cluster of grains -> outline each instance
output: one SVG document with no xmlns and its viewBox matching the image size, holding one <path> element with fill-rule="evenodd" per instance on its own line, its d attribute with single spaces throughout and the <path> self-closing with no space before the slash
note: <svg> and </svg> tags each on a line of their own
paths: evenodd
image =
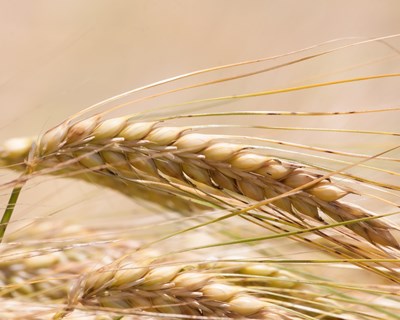
<svg viewBox="0 0 400 320">
<path fill-rule="evenodd" d="M 272 292 L 278 293 L 282 293 L 282 299 L 289 300 L 298 297 L 308 297 L 305 293 L 307 291 L 316 291 L 312 286 L 305 284 L 304 279 L 288 271 L 280 269 L 269 264 L 261 263 L 249 263 L 225 262 L 223 261 L 207 264 L 207 267 L 215 270 L 219 270 L 229 276 L 229 281 L 236 284 L 236 285 L 248 288 L 261 289 L 268 288 L 266 293 L 267 295 Z"/>
<path fill-rule="evenodd" d="M 291 301 L 292 296 L 287 293 L 277 297 L 271 296 L 268 302 L 262 296 L 268 296 L 270 289 L 279 289 L 274 291 L 293 289 L 302 290 L 306 287 L 296 281 L 300 279 L 292 274 L 264 264 L 244 263 L 239 262 L 195 264 L 179 263 L 166 263 L 155 260 L 144 252 L 136 252 L 133 256 L 88 273 L 81 278 L 70 295 L 71 299 L 70 307 L 77 303 L 88 306 L 108 308 L 112 310 L 124 309 L 147 314 L 159 313 L 175 315 L 187 315 L 193 317 L 211 317 L 265 319 L 293 319 L 325 314 L 326 319 L 340 319 L 335 316 L 336 306 L 332 305 L 328 313 L 317 308 L 307 308 L 306 312 L 288 308 L 282 308 L 279 300 Z M 258 287 L 258 291 L 253 292 L 250 287 Z"/>
<path fill-rule="evenodd" d="M 24 244 L 23 239 L 10 237 L 11 243 L 1 246 L 0 257 L 0 316 L 7 318 L 10 314 L 33 319 L 48 319 L 54 318 L 77 319 L 81 316 L 87 319 L 99 320 L 114 319 L 106 314 L 118 314 L 118 310 L 124 312 L 124 319 L 135 319 L 138 314 L 152 319 L 152 314 L 166 314 L 238 318 L 279 319 L 296 319 L 290 312 L 279 307 L 279 303 L 275 305 L 272 300 L 267 304 L 260 294 L 254 294 L 249 288 L 256 286 L 266 291 L 275 288 L 284 290 L 290 288 L 304 289 L 303 285 L 298 283 L 299 278 L 292 274 L 268 265 L 239 262 L 226 262 L 179 263 L 159 258 L 159 252 L 148 250 L 138 250 L 138 242 L 131 240 L 123 240 L 115 242 L 106 241 L 75 245 L 67 240 L 79 235 L 97 236 L 95 230 L 74 226 L 62 229 L 56 227 L 50 223 L 43 223 L 29 229 L 23 236 L 32 240 Z M 33 306 L 17 312 L 16 306 L 21 302 Z M 50 240 L 55 234 L 64 241 Z M 122 259 L 121 257 L 128 252 L 136 252 Z M 68 306 L 67 311 L 63 311 L 65 302 Z M 290 293 L 286 293 L 287 299 L 290 299 Z"/>
<path fill-rule="evenodd" d="M 105 242 L 101 243 L 75 245 L 73 241 L 63 247 L 57 247 L 57 242 L 51 242 L 39 241 L 31 243 L 18 242 L 1 245 L 0 250 L 0 296 L 3 297 L 45 302 L 64 302 L 72 282 L 78 275 L 101 264 L 108 263 L 114 260 L 128 250 L 135 250 L 139 244 L 134 241 L 125 241 L 114 243 Z M 94 232 L 80 227 L 60 229 L 59 235 L 74 236 L 93 233 Z M 45 233 L 49 235 L 49 225 L 44 224 L 32 228 L 39 234 Z"/>
<path fill-rule="evenodd" d="M 32 139 L 14 139 L 7 142 L 0 151 L 0 159 L 7 164 L 13 164 L 24 161 L 31 149 L 31 159 L 28 163 L 31 170 L 52 169 L 44 172 L 60 174 L 73 171 L 77 172 L 77 176 L 95 183 L 103 184 L 130 195 L 145 199 L 179 211 L 201 209 L 205 200 L 221 207 L 225 207 L 251 201 L 262 201 L 276 197 L 297 188 L 302 189 L 292 195 L 277 199 L 267 206 L 276 212 L 287 212 L 300 219 L 309 218 L 314 221 L 324 221 L 322 213 L 339 222 L 371 217 L 371 213 L 364 209 L 339 201 L 350 192 L 346 187 L 338 185 L 330 179 L 321 179 L 321 175 L 296 163 L 284 161 L 258 153 L 252 147 L 225 142 L 230 137 L 194 133 L 185 127 L 166 127 L 157 122 L 134 122 L 125 117 L 104 120 L 98 115 L 73 124 L 66 122 L 50 130 L 39 138 L 36 149 L 32 149 Z M 398 247 L 398 244 L 390 232 L 390 226 L 383 222 L 375 219 L 346 225 L 348 228 L 372 243 L 385 246 Z M 90 174 L 78 174 L 90 169 Z"/>
<path fill-rule="evenodd" d="M 331 320 L 336 319 L 358 319 L 351 315 L 347 314 L 341 306 L 327 296 L 314 286 L 309 284 L 307 280 L 292 272 L 280 268 L 279 266 L 266 263 L 237 262 L 233 260 L 235 262 L 227 261 L 220 261 L 206 264 L 205 266 L 213 270 L 219 270 L 220 274 L 224 275 L 226 281 L 233 285 L 243 288 L 254 294 L 267 300 L 274 305 L 284 306 L 290 310 L 294 310 L 306 318 L 311 316 L 320 317 Z"/>
<path fill-rule="evenodd" d="M 25 319 L 40 320 L 51 319 L 62 308 L 67 299 L 70 288 L 80 274 L 106 263 L 113 261 L 128 250 L 135 250 L 138 245 L 138 241 L 126 240 L 119 242 L 113 242 L 105 241 L 93 243 L 81 243 L 77 246 L 75 238 L 82 235 L 94 236 L 98 232 L 83 227 L 70 225 L 65 228 L 65 223 L 58 224 L 43 222 L 32 226 L 19 235 L 9 235 L 9 244 L 3 244 L 0 248 L 0 319 Z M 101 312 L 93 310 L 77 310 L 67 318 L 70 319 L 107 320 L 115 319 L 116 317 L 106 312 Z M 137 319 L 138 317 L 124 317 L 124 320 Z"/>
<path fill-rule="evenodd" d="M 104 268 L 88 275 L 83 279 L 81 303 L 89 305 L 98 305 L 109 308 L 136 309 L 147 312 L 158 312 L 172 314 L 182 314 L 196 316 L 214 316 L 235 318 L 246 316 L 252 318 L 266 318 L 267 305 L 261 300 L 246 293 L 243 288 L 218 282 L 215 274 L 190 269 L 186 266 L 174 265 L 155 265 L 135 261 L 108 268 Z"/>
</svg>

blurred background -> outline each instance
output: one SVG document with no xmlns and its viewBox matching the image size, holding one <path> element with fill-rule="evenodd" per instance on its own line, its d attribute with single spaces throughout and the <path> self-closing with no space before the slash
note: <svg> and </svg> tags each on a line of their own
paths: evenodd
<svg viewBox="0 0 400 320">
<path fill-rule="evenodd" d="M 0 106 L 2 110 L 1 125 L 2 136 L 10 136 L 32 134 L 56 124 L 69 115 L 87 106 L 127 90 L 166 78 L 199 69 L 251 59 L 282 54 L 333 39 L 355 37 L 361 40 L 400 32 L 400 2 L 396 0 L 340 0 L 336 1 L 290 0 L 275 1 L 261 0 L 205 0 L 201 1 L 185 0 L 160 1 L 146 0 L 90 0 L 84 1 L 72 0 L 40 0 L 36 1 L 0 1 L 0 71 Z M 274 88 L 298 81 L 304 81 L 314 76 L 331 72 L 339 65 L 344 68 L 392 53 L 383 44 L 373 44 L 357 49 L 339 53 L 293 70 L 276 72 L 269 82 L 265 82 L 259 87 Z M 318 107 L 331 108 L 343 102 L 354 108 L 365 99 L 372 105 L 376 102 L 371 95 L 364 97 L 329 97 L 318 102 Z M 377 95 L 382 105 L 393 103 L 391 99 L 396 93 L 392 92 Z M 299 108 L 298 94 L 293 101 L 287 101 L 293 96 L 287 95 L 283 100 L 290 109 Z M 303 103 L 312 108 L 317 99 L 309 96 Z M 241 84 L 240 91 L 248 92 L 251 88 Z M 204 93 L 190 93 L 189 98 L 196 98 Z M 343 40 L 334 46 L 346 44 L 350 42 Z"/>
<path fill-rule="evenodd" d="M 310 54 L 371 38 L 400 33 L 400 2 L 396 0 L 339 0 L 335 1 L 293 0 L 270 1 L 266 0 L 172 0 L 168 1 L 142 0 L 64 0 L 10 1 L 2 0 L 0 4 L 0 106 L 2 113 L 0 120 L 0 140 L 15 136 L 36 135 L 57 124 L 73 113 L 116 94 L 163 79 L 201 69 L 253 59 L 284 54 L 330 40 L 340 40 L 301 54 L 272 61 L 261 66 L 246 66 L 236 71 L 219 71 L 210 76 L 199 77 L 198 82 L 268 67 Z M 324 81 L 400 71 L 399 54 L 400 40 L 396 38 L 384 42 L 376 42 L 343 50 L 306 62 L 235 82 L 187 91 L 123 109 L 122 113 L 135 112 L 190 100 L 282 88 Z M 216 105 L 213 110 L 273 110 L 316 111 L 373 109 L 398 106 L 400 81 L 396 78 L 391 78 L 296 92 Z M 84 208 L 88 198 L 85 184 L 57 179 L 45 179 L 44 183 L 35 182 L 34 188 L 27 188 L 20 205 L 19 217 L 26 217 L 27 213 L 40 216 L 67 210 L 77 204 Z M 267 120 L 240 118 L 228 121 L 242 123 L 248 121 L 255 124 L 313 126 L 396 131 L 399 121 L 398 113 L 360 116 L 355 120 L 344 117 L 312 119 L 272 117 Z M 313 139 L 316 145 L 353 149 L 360 136 L 328 136 L 312 133 L 264 132 L 268 137 L 296 142 Z M 134 204 L 116 195 L 106 200 L 90 201 L 85 210 L 96 216 L 124 203 L 127 213 Z M 375 146 L 393 145 L 394 137 L 378 137 Z M 168 89 L 194 82 L 184 79 L 178 84 L 168 85 Z M 95 199 L 105 197 L 89 189 Z M 373 140 L 362 140 L 361 144 L 374 145 Z M 4 190 L 2 200 L 9 196 Z M 210 120 L 221 124 L 222 119 Z"/>
</svg>

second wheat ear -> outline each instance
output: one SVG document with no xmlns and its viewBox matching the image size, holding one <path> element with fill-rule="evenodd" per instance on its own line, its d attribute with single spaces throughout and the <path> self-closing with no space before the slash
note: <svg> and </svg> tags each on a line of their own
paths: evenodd
<svg viewBox="0 0 400 320">
<path fill-rule="evenodd" d="M 99 184 L 106 185 L 126 194 L 160 204 L 178 211 L 195 212 L 204 209 L 201 200 L 207 201 L 217 206 L 224 207 L 251 201 L 261 201 L 275 197 L 319 179 L 321 181 L 295 194 L 277 200 L 268 206 L 273 212 L 287 212 L 297 219 L 303 217 L 316 221 L 322 221 L 320 214 L 323 213 L 338 222 L 371 217 L 372 213 L 362 208 L 341 201 L 351 190 L 329 179 L 321 179 L 321 175 L 298 163 L 277 158 L 257 152 L 253 146 L 229 143 L 229 136 L 192 133 L 189 127 L 172 127 L 164 126 L 159 122 L 136 122 L 124 117 L 104 120 L 100 114 L 75 123 L 65 122 L 43 134 L 38 140 L 36 164 L 39 171 L 56 174 L 71 172 L 85 172 L 77 176 Z M 398 248 L 398 243 L 391 233 L 392 226 L 378 220 L 370 220 L 345 226 L 375 245 Z M 10 164 L 21 162 L 25 152 L 31 149 L 31 140 L 26 138 L 25 143 L 18 142 L 21 150 L 15 152 L 16 146 L 11 146 L 17 156 L 4 159 Z M 6 148 L 2 154 L 8 155 Z"/>
<path fill-rule="evenodd" d="M 105 236 L 102 230 L 78 226 L 67 227 L 62 223 L 56 224 L 43 221 L 34 225 L 22 234 L 11 234 L 10 239 L 16 246 L 3 247 L 1 252 L 3 258 L 0 262 L 0 281 L 3 286 L 2 299 L 25 300 L 28 296 L 32 302 L 61 303 L 52 319 L 79 319 L 68 315 L 94 307 L 103 309 L 110 308 L 121 313 L 135 309 L 142 317 L 151 312 L 160 317 L 178 318 L 179 315 L 191 316 L 195 319 L 204 319 L 206 315 L 213 318 L 218 316 L 222 319 L 291 319 L 292 314 L 302 315 L 304 319 L 310 319 L 311 314 L 318 316 L 331 315 L 340 320 L 340 312 L 346 312 L 335 304 L 334 299 L 326 298 L 326 292 L 304 277 L 289 271 L 277 264 L 271 263 L 249 261 L 245 258 L 221 259 L 204 259 L 202 255 L 188 254 L 183 261 L 175 261 L 173 255 L 166 257 L 158 250 L 140 250 L 141 242 L 125 239 L 115 242 L 106 241 L 74 246 L 68 241 L 58 241 L 49 253 L 47 240 L 55 234 L 65 240 L 81 234 L 97 240 Z M 296 311 L 296 307 L 301 301 L 305 303 L 308 309 Z M 293 305 L 288 308 L 283 308 L 289 300 Z M 30 239 L 30 244 L 23 243 L 24 239 Z M 85 317 L 81 319 L 93 319 Z M 104 318 L 92 318 L 98 320 Z"/>
</svg>

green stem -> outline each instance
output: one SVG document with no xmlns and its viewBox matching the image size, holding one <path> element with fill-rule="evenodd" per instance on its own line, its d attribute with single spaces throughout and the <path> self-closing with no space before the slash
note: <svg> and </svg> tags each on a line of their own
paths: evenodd
<svg viewBox="0 0 400 320">
<path fill-rule="evenodd" d="M 2 218 L 0 225 L 0 243 L 2 242 L 4 235 L 13 212 L 19 196 L 23 186 L 19 185 L 15 187 L 14 188 L 12 192 L 5 211 Z"/>
</svg>

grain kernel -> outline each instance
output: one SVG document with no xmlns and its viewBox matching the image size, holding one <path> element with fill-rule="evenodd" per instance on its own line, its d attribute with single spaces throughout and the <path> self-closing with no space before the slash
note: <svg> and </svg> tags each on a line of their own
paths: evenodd
<svg viewBox="0 0 400 320">
<path fill-rule="evenodd" d="M 317 220 L 320 220 L 320 218 L 317 206 L 309 204 L 309 203 L 299 200 L 295 199 L 291 199 L 292 204 L 295 209 L 299 212 L 303 214 L 313 218 Z"/>
<path fill-rule="evenodd" d="M 127 122 L 126 118 L 120 117 L 122 118 L 114 118 L 106 120 L 100 123 L 93 131 L 94 141 L 113 138 L 118 135 L 119 132 L 124 128 L 125 128 Z"/>
<path fill-rule="evenodd" d="M 66 138 L 66 142 L 69 144 L 77 142 L 83 140 L 92 134 L 92 133 L 95 128 L 99 123 L 101 119 L 99 115 L 97 115 L 81 121 L 73 125 L 73 126 L 69 128 Z"/>
<path fill-rule="evenodd" d="M 77 151 L 73 154 L 77 157 L 81 157 L 78 162 L 87 168 L 105 169 L 105 163 L 102 157 L 97 153 L 88 153 L 84 151 Z"/>
<path fill-rule="evenodd" d="M 251 264 L 249 265 L 244 267 L 240 269 L 240 273 L 244 274 L 262 276 L 270 276 L 275 274 L 279 271 L 277 269 L 267 265 L 263 264 Z"/>
<path fill-rule="evenodd" d="M 256 313 L 261 311 L 266 305 L 265 303 L 258 299 L 254 297 L 248 296 L 243 296 L 234 297 L 233 299 L 229 301 L 229 310 L 230 310 L 244 316 L 249 316 Z"/>
<path fill-rule="evenodd" d="M 126 285 L 139 279 L 145 275 L 148 271 L 148 267 L 138 266 L 138 265 L 134 263 L 130 263 L 122 266 L 118 267 L 118 269 L 115 273 L 114 278 L 111 285 L 115 287 Z"/>
<path fill-rule="evenodd" d="M 117 136 L 122 137 L 128 141 L 140 140 L 144 138 L 151 130 L 154 126 L 156 122 L 141 122 L 137 123 L 131 123 L 126 126 Z"/>
<path fill-rule="evenodd" d="M 181 267 L 175 266 L 162 266 L 153 269 L 149 271 L 147 275 L 145 277 L 142 286 L 150 286 L 164 284 L 171 281 L 178 273 L 181 269 Z"/>
<path fill-rule="evenodd" d="M 185 290 L 193 291 L 198 290 L 204 286 L 210 279 L 212 277 L 210 274 L 206 274 L 196 273 L 187 272 L 179 275 L 174 279 L 174 284 L 175 282 L 176 287 L 180 287 L 185 288 Z"/>
<path fill-rule="evenodd" d="M 260 201 L 264 199 L 264 190 L 260 187 L 252 183 L 248 182 L 244 180 L 241 180 L 237 182 L 237 183 L 240 190 L 244 195 L 250 198 L 255 200 Z"/>
<path fill-rule="evenodd" d="M 127 154 L 129 162 L 133 167 L 146 173 L 152 176 L 158 176 L 157 168 L 156 167 L 152 159 L 144 155 L 137 153 L 133 153 L 133 152 Z"/>
<path fill-rule="evenodd" d="M 182 133 L 182 128 L 172 127 L 158 127 L 160 128 L 156 128 L 149 133 L 145 138 L 147 140 L 154 144 L 163 146 L 168 145 L 176 141 Z"/>
<path fill-rule="evenodd" d="M 86 276 L 84 286 L 85 286 L 85 290 L 89 291 L 93 290 L 97 290 L 101 288 L 107 287 L 113 277 L 113 273 L 111 271 L 105 270 L 98 270 L 98 271 L 94 273 L 94 272 L 90 273 Z"/>
<path fill-rule="evenodd" d="M 196 181 L 209 185 L 213 185 L 212 184 L 208 170 L 200 168 L 189 163 L 183 163 L 182 166 L 183 171 L 191 178 Z"/>
<path fill-rule="evenodd" d="M 332 184 L 328 184 L 324 185 L 318 185 L 307 190 L 309 193 L 324 201 L 335 201 L 343 197 L 348 194 L 348 192 Z"/>
<path fill-rule="evenodd" d="M 59 149 L 62 145 L 66 137 L 68 132 L 69 124 L 68 122 L 63 122 L 62 124 L 58 126 L 47 131 L 40 139 L 39 145 L 39 149 L 41 154 L 48 154 L 53 152 Z"/>
<path fill-rule="evenodd" d="M 292 168 L 286 167 L 284 165 L 280 164 L 273 164 L 275 163 L 269 164 L 267 163 L 266 165 L 255 171 L 258 173 L 262 175 L 267 175 L 271 177 L 272 179 L 277 180 L 284 178 L 290 174 L 293 170 Z"/>
<path fill-rule="evenodd" d="M 202 151 L 202 152 L 205 156 L 207 160 L 218 161 L 223 161 L 227 160 L 233 156 L 236 153 L 243 148 L 243 146 L 227 143 L 215 143 L 209 147 Z"/>
<path fill-rule="evenodd" d="M 260 155 L 253 153 L 242 153 L 237 155 L 230 161 L 233 167 L 238 168 L 236 169 L 243 170 L 248 172 L 250 171 L 254 171 L 262 167 L 269 159 L 268 157 L 261 155 Z"/>
<path fill-rule="evenodd" d="M 290 187 L 295 188 L 299 187 L 305 184 L 315 180 L 317 177 L 310 174 L 299 171 L 294 171 L 291 175 L 284 180 L 283 181 L 284 184 Z"/>
<path fill-rule="evenodd" d="M 229 285 L 217 283 L 215 283 L 204 286 L 201 290 L 205 297 L 215 300 L 222 301 L 226 301 L 232 297 L 239 292 L 241 290 L 237 287 Z"/>
<path fill-rule="evenodd" d="M 175 146 L 181 150 L 189 151 L 195 153 L 196 153 L 207 147 L 210 141 L 210 136 L 204 134 L 190 133 L 184 135 L 177 140 L 174 144 Z"/>
<path fill-rule="evenodd" d="M 4 154 L 0 156 L 8 158 L 13 159 L 19 158 L 27 156 L 26 155 L 32 147 L 33 139 L 31 138 L 13 138 L 6 141 L 5 142 L 0 150 L 0 152 Z"/>
</svg>

